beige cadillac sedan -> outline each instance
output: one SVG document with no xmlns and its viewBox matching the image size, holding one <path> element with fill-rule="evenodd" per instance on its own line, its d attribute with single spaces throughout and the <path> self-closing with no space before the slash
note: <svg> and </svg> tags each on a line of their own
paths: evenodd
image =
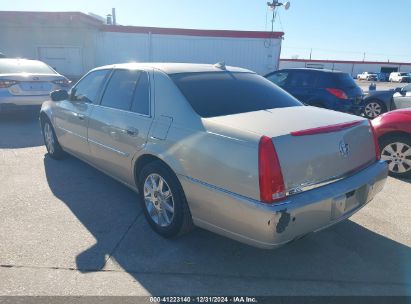
<svg viewBox="0 0 411 304">
<path fill-rule="evenodd" d="M 51 100 L 44 103 L 41 110 L 41 124 L 48 155 L 59 160 L 68 152 L 123 183 L 137 192 L 148 222 L 155 231 L 165 237 L 172 237 L 188 231 L 195 225 L 251 245 L 266 248 L 273 248 L 346 219 L 366 205 L 383 188 L 387 175 L 387 164 L 380 161 L 378 145 L 372 128 L 368 121 L 362 118 L 328 110 L 305 106 L 271 82 L 248 70 L 218 65 L 132 63 L 100 67 L 89 72 L 68 92 L 60 90 L 52 93 Z"/>
</svg>

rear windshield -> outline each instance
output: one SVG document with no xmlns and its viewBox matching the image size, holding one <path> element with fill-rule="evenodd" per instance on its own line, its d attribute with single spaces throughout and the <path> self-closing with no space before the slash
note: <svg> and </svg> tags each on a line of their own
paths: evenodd
<svg viewBox="0 0 411 304">
<path fill-rule="evenodd" d="M 409 76 L 409 74 L 407 73 L 400 73 L 400 76 Z"/>
<path fill-rule="evenodd" d="M 347 73 L 335 73 L 334 76 L 339 86 L 344 87 L 353 87 L 357 86 L 353 78 Z"/>
<path fill-rule="evenodd" d="M 0 74 L 14 74 L 19 73 L 42 74 L 55 74 L 56 72 L 43 62 L 27 60 L 20 60 L 0 59 Z"/>
<path fill-rule="evenodd" d="M 203 73 L 186 73 L 169 75 L 182 92 L 195 111 L 202 117 L 211 117 L 228 115 L 249 112 L 268 109 L 298 106 L 303 106 L 300 102 L 271 82 L 260 76 L 252 73 L 210 72 Z"/>
</svg>

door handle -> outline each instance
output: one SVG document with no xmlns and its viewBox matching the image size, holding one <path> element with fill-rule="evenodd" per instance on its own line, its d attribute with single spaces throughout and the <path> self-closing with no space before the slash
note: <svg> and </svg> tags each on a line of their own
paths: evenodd
<svg viewBox="0 0 411 304">
<path fill-rule="evenodd" d="M 134 128 L 128 128 L 126 131 L 127 135 L 133 136 L 137 136 L 139 132 L 138 129 Z"/>
</svg>

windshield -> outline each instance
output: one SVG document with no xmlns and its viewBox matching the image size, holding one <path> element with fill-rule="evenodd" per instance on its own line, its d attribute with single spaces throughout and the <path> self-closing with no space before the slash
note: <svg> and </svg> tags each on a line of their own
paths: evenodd
<svg viewBox="0 0 411 304">
<path fill-rule="evenodd" d="M 43 62 L 31 60 L 7 59 L 0 59 L 0 74 L 16 74 L 20 73 L 41 74 L 56 74 L 56 72 Z"/>
<path fill-rule="evenodd" d="M 249 112 L 268 109 L 298 106 L 303 106 L 300 102 L 271 82 L 261 76 L 251 73 L 211 72 L 206 73 L 190 73 L 174 74 L 170 76 L 185 96 L 195 111 L 202 117 L 211 117 L 228 115 Z"/>
</svg>

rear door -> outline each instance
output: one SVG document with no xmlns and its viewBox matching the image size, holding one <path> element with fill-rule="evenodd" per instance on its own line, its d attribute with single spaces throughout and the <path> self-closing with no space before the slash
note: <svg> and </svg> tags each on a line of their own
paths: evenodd
<svg viewBox="0 0 411 304">
<path fill-rule="evenodd" d="M 96 106 L 91 115 L 88 132 L 88 138 L 94 163 L 108 173 L 128 184 L 132 185 L 133 180 L 132 160 L 136 153 L 143 148 L 147 140 L 147 136 L 152 122 L 152 118 L 150 104 L 150 84 L 151 72 L 137 70 L 115 69 L 109 81 L 101 99 L 100 105 Z"/>
<path fill-rule="evenodd" d="M 66 149 L 73 153 L 78 155 L 83 158 L 88 159 L 90 152 L 87 140 L 87 129 L 90 115 L 99 96 L 105 80 L 110 71 L 111 70 L 98 70 L 89 73 L 78 82 L 71 90 L 69 100 L 59 101 L 58 104 L 53 113 L 55 127 L 60 144 Z"/>
<path fill-rule="evenodd" d="M 315 93 L 315 86 L 317 77 L 317 73 L 313 71 L 305 70 L 296 70 L 291 72 L 288 80 L 286 86 L 288 91 L 296 98 L 302 102 L 307 104 L 311 104 L 313 100 Z"/>
</svg>

